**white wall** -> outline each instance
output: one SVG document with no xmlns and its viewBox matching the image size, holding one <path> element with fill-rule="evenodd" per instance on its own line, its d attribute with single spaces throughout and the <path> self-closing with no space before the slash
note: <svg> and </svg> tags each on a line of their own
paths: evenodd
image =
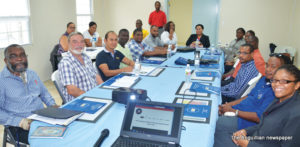
<svg viewBox="0 0 300 147">
<path fill-rule="evenodd" d="M 59 37 L 63 34 L 66 29 L 66 24 L 70 21 L 76 22 L 75 0 L 30 0 L 31 20 L 31 26 L 32 44 L 24 46 L 25 50 L 28 55 L 29 68 L 37 72 L 37 73 L 43 81 L 50 79 L 52 71 L 52 67 L 50 61 L 49 62 L 50 57 L 50 53 L 53 49 L 54 45 L 58 43 Z M 0 57 L 1 61 L 4 59 L 3 50 L 0 51 Z M 2 70 L 5 64 L 6 63 L 0 62 L 0 69 Z"/>
<path fill-rule="evenodd" d="M 135 23 L 137 19 L 141 19 L 143 23 L 143 28 L 149 30 L 148 18 L 150 13 L 155 10 L 154 4 L 156 0 L 94 0 L 94 20 L 98 25 L 97 31 L 103 38 L 107 31 L 114 30 L 117 34 L 120 29 L 125 28 L 129 30 L 130 34 L 131 34 L 136 27 L 135 28 Z M 161 3 L 161 8 L 164 12 L 165 10 L 165 4 L 163 0 L 159 0 Z"/>
<path fill-rule="evenodd" d="M 295 45 L 299 50 L 300 46 L 297 35 L 300 33 L 300 29 L 294 24 L 294 28 L 289 27 L 297 21 L 299 26 L 300 21 L 299 12 L 300 14 L 299 0 L 225 0 L 221 0 L 220 15 L 219 34 L 219 38 L 222 43 L 228 43 L 235 38 L 235 31 L 238 27 L 242 27 L 246 30 L 254 30 L 260 41 L 259 46 L 261 52 L 266 61 L 268 58 L 269 52 L 269 43 L 274 43 L 278 45 Z M 293 10 L 294 4 L 295 1 L 298 1 L 298 6 L 294 6 L 298 13 Z M 295 28 L 298 33 L 295 33 Z M 292 34 L 296 34 L 293 37 Z"/>
</svg>

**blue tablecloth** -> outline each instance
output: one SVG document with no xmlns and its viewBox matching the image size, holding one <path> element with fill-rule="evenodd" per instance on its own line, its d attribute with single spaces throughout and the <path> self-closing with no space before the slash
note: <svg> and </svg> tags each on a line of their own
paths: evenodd
<svg viewBox="0 0 300 147">
<path fill-rule="evenodd" d="M 74 122 L 69 125 L 66 134 L 63 139 L 51 139 L 33 138 L 29 138 L 30 146 L 34 147 L 47 146 L 51 147 L 56 146 L 73 146 L 71 147 L 93 146 L 100 135 L 102 130 L 106 128 L 110 130 L 109 137 L 103 142 L 102 147 L 109 147 L 117 138 L 119 136 L 124 114 L 125 110 L 125 106 L 123 104 L 115 103 L 98 121 L 94 123 L 79 121 Z M 175 97 L 182 97 L 175 94 L 182 81 L 185 81 L 185 66 L 179 66 L 174 64 L 174 62 L 179 56 L 192 59 L 194 55 L 191 53 L 177 53 L 162 64 L 157 66 L 162 66 L 167 68 L 157 77 L 151 77 L 141 76 L 142 79 L 132 88 L 146 89 L 149 97 L 154 101 L 169 102 L 171 103 Z M 221 96 L 219 95 L 211 94 L 210 98 L 197 98 L 200 99 L 208 99 L 212 100 L 210 123 L 208 124 L 203 123 L 183 122 L 183 126 L 187 129 L 182 131 L 180 144 L 184 147 L 209 147 L 213 146 L 215 126 L 218 115 L 218 106 L 221 102 Z M 100 85 L 95 88 L 87 92 L 78 98 L 84 96 L 90 96 L 111 99 L 112 90 L 106 89 L 100 89 Z M 31 123 L 30 136 L 38 126 L 51 126 L 49 124 L 38 121 L 35 121 Z M 220 59 L 220 67 L 219 71 L 223 74 L 224 56 L 222 55 Z M 212 85 L 220 87 L 220 76 L 212 82 Z M 200 69 L 205 70 L 212 71 L 212 69 Z"/>
</svg>

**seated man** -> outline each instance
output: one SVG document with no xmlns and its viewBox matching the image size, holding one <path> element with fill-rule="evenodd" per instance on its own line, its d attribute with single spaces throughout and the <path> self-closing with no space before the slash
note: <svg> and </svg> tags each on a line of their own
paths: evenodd
<svg viewBox="0 0 300 147">
<path fill-rule="evenodd" d="M 145 29 L 142 28 L 142 24 L 143 25 L 141 20 L 139 19 L 137 19 L 136 22 L 136 29 L 138 29 L 142 30 L 143 35 L 143 39 L 147 37 L 149 34 L 149 32 Z M 133 38 L 133 34 L 132 32 L 131 38 Z"/>
<path fill-rule="evenodd" d="M 122 53 L 125 57 L 131 60 L 132 60 L 132 52 L 131 54 L 130 50 L 126 44 L 128 42 L 129 38 L 129 31 L 126 29 L 121 29 L 119 32 L 118 39 L 119 37 L 118 42 L 116 49 L 117 50 Z M 123 63 L 120 63 L 120 67 L 119 67 L 120 69 L 126 67 L 127 67 L 127 65 Z"/>
<path fill-rule="evenodd" d="M 129 42 L 128 46 L 132 54 L 133 61 L 134 60 L 138 59 L 141 60 L 142 58 L 142 56 L 149 56 L 160 55 L 164 55 L 168 52 L 166 50 L 162 50 L 153 48 L 143 42 L 142 41 L 142 37 L 143 35 L 141 30 L 137 29 L 135 29 L 134 32 L 134 38 Z"/>
<path fill-rule="evenodd" d="M 236 116 L 221 116 L 219 117 L 216 125 L 214 147 L 229 146 L 234 146 L 231 137 L 233 133 L 238 130 L 246 128 L 257 124 L 260 120 L 262 114 L 272 101 L 274 100 L 275 96 L 271 86 L 270 81 L 273 77 L 273 75 L 277 69 L 281 66 L 285 64 L 290 64 L 291 62 L 289 58 L 280 54 L 271 54 L 267 64 L 266 65 L 266 76 L 261 78 L 256 85 L 248 95 L 242 98 L 226 104 L 219 106 L 219 114 L 223 114 L 227 112 L 232 112 L 236 114 Z"/>
<path fill-rule="evenodd" d="M 161 40 L 159 36 L 158 27 L 153 25 L 152 27 L 151 25 L 150 31 L 150 35 L 149 35 L 142 41 L 146 44 L 153 48 L 163 50 L 167 48 L 168 44 L 164 44 Z"/>
<path fill-rule="evenodd" d="M 101 47 L 102 45 L 102 41 L 101 37 L 100 37 L 98 32 L 96 32 L 97 28 L 97 24 L 95 22 L 91 21 L 89 24 L 89 29 L 87 31 L 83 32 L 84 38 L 85 43 L 87 47 Z"/>
<path fill-rule="evenodd" d="M 130 72 L 132 71 L 134 66 L 134 62 L 123 55 L 122 53 L 115 49 L 117 45 L 118 38 L 116 33 L 112 31 L 108 31 L 105 36 L 105 40 L 104 40 L 106 45 L 104 50 L 99 53 L 96 58 L 96 64 L 98 68 L 98 70 L 103 80 L 105 81 L 114 76 L 119 74 L 123 72 Z M 127 65 L 129 66 L 120 69 L 119 67 L 121 62 Z"/>
<path fill-rule="evenodd" d="M 84 55 L 83 51 L 85 44 L 84 39 L 82 34 L 78 32 L 74 32 L 69 35 L 68 40 L 69 45 L 69 50 L 60 62 L 59 65 L 59 69 L 60 79 L 64 87 L 63 90 L 63 94 L 67 102 L 79 96 L 89 90 L 90 90 L 99 84 L 103 83 L 102 79 L 101 78 L 98 74 L 95 68 L 93 67 L 91 59 L 85 54 Z"/>
<path fill-rule="evenodd" d="M 255 36 L 250 36 L 246 37 L 248 38 L 246 42 L 247 44 L 251 44 L 254 48 L 253 57 L 256 68 L 259 72 L 260 73 L 263 75 L 265 74 L 265 62 L 258 48 L 258 45 L 259 41 L 257 37 Z M 239 61 L 236 67 L 226 74 L 223 75 L 223 77 L 226 77 L 231 76 L 231 80 L 232 78 L 236 78 L 238 72 L 241 67 L 241 62 Z M 222 82 L 225 83 L 227 82 Z M 222 85 L 224 85 L 223 83 Z"/>
<path fill-rule="evenodd" d="M 27 56 L 23 47 L 17 44 L 13 44 L 4 49 L 4 53 L 6 66 L 5 66 L 0 74 L 0 124 L 4 125 L 8 125 L 11 132 L 15 139 L 19 138 L 19 141 L 28 144 L 28 136 L 31 120 L 26 118 L 32 114 L 31 112 L 40 109 L 44 108 L 43 103 L 48 106 L 52 106 L 56 105 L 54 100 L 47 90 L 43 83 L 35 72 L 26 68 L 28 67 Z"/>
<path fill-rule="evenodd" d="M 240 97 L 238 97 L 246 86 L 249 81 L 258 75 L 258 72 L 255 66 L 253 58 L 253 53 L 254 49 L 252 45 L 248 44 L 245 44 L 240 47 L 239 55 L 239 59 L 242 64 L 241 68 L 238 73 L 236 78 L 231 82 L 228 84 L 224 86 L 221 86 L 222 99 L 222 103 L 229 102 L 239 98 Z"/>
</svg>

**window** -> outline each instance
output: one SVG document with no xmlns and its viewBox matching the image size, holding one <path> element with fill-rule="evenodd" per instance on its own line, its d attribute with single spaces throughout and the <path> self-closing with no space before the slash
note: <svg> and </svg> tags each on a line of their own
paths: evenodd
<svg viewBox="0 0 300 147">
<path fill-rule="evenodd" d="M 4 48 L 10 44 L 22 44 L 20 45 L 32 43 L 31 42 L 30 31 L 30 15 L 29 4 L 29 0 L 0 0 L 0 48 Z"/>
<path fill-rule="evenodd" d="M 76 5 L 77 21 L 77 31 L 82 32 L 86 31 L 88 29 L 88 25 L 91 20 L 92 20 L 93 12 L 92 10 L 93 6 L 92 0 L 76 0 Z"/>
</svg>

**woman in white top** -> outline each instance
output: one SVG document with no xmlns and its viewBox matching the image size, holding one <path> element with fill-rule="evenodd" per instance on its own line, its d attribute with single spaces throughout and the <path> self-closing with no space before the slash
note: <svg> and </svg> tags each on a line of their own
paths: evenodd
<svg viewBox="0 0 300 147">
<path fill-rule="evenodd" d="M 98 25 L 94 22 L 92 20 L 89 24 L 89 29 L 87 31 L 83 32 L 84 40 L 87 47 L 101 47 L 102 45 L 102 41 L 101 37 L 100 37 L 98 32 L 96 32 L 97 26 Z"/>
<path fill-rule="evenodd" d="M 161 35 L 161 40 L 162 40 L 164 44 L 171 44 L 172 46 L 172 50 L 175 49 L 175 48 L 177 44 L 177 37 L 175 31 L 175 24 L 171 21 L 169 21 L 165 26 L 164 30 L 165 30 Z"/>
</svg>

